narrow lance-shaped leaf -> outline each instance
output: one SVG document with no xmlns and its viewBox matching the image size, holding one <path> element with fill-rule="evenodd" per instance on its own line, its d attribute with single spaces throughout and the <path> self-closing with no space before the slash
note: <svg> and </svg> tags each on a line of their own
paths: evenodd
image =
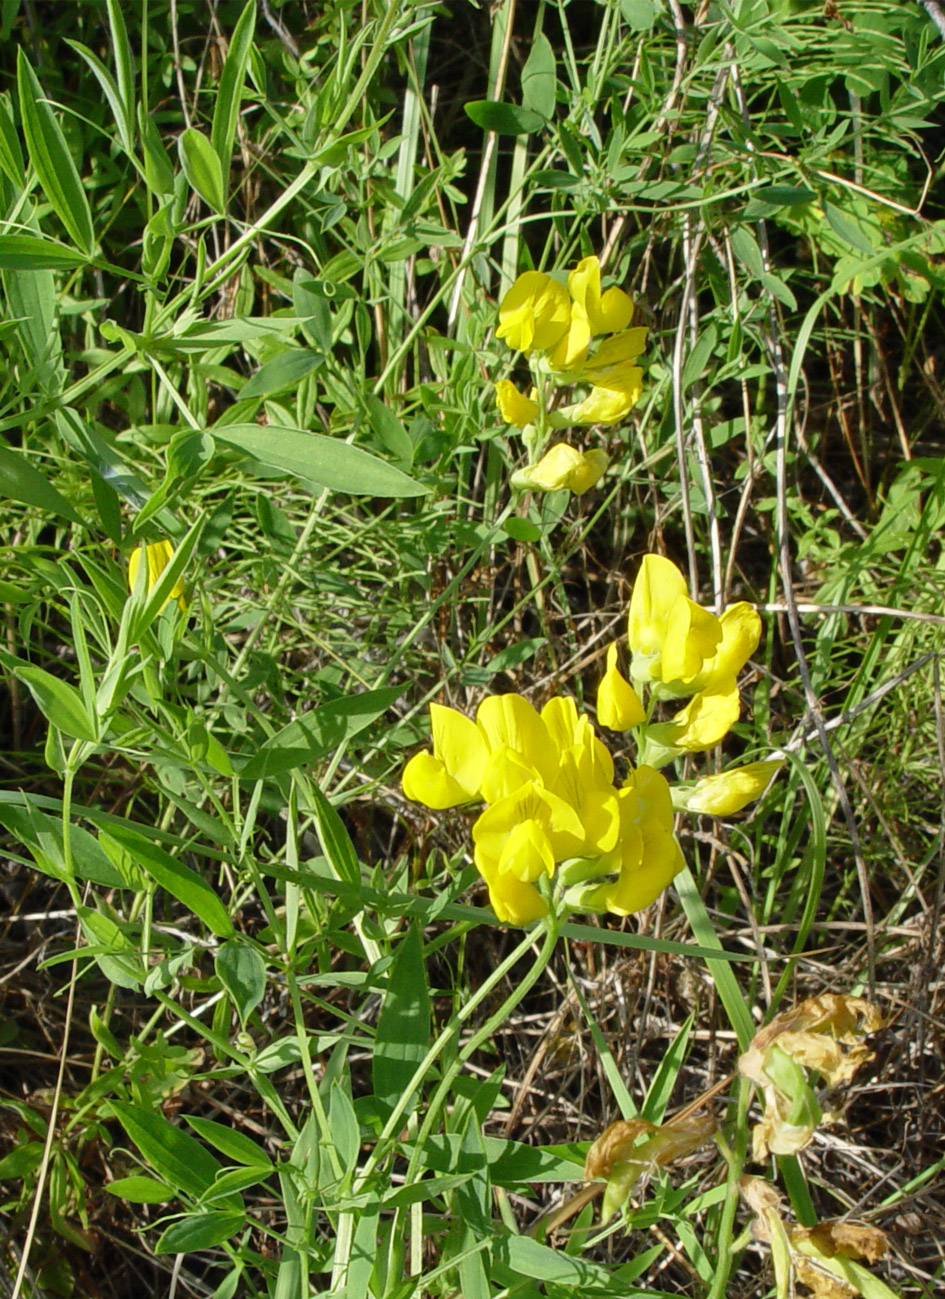
<svg viewBox="0 0 945 1299">
<path fill-rule="evenodd" d="M 17 71 L 21 118 L 30 159 L 46 197 L 74 241 L 85 254 L 92 255 L 95 241 L 90 208 L 80 177 L 57 119 L 45 99 L 44 91 L 21 47 L 18 51 Z"/>
<path fill-rule="evenodd" d="M 211 142 L 220 162 L 222 182 L 225 192 L 244 84 L 246 68 L 254 34 L 256 11 L 256 0 L 247 0 L 232 36 L 220 79 L 211 128 Z"/>
</svg>

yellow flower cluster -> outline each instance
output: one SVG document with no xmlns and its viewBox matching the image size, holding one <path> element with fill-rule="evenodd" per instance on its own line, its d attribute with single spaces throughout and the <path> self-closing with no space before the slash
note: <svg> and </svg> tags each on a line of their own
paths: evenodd
<svg viewBox="0 0 945 1299">
<path fill-rule="evenodd" d="M 748 604 L 735 604 L 719 618 L 689 600 L 683 575 L 665 558 L 647 555 L 633 590 L 629 616 L 632 685 L 619 671 L 617 643 L 610 646 L 597 698 L 598 722 L 612 730 L 636 730 L 638 763 L 620 788 L 615 786 L 613 760 L 588 720 L 570 698 L 554 697 L 538 712 L 522 695 L 510 694 L 484 699 L 473 721 L 452 708 L 430 704 L 432 749 L 413 756 L 402 773 L 404 794 L 436 811 L 480 801 L 486 804 L 472 828 L 475 864 L 487 885 L 494 912 L 503 922 L 524 925 L 548 915 L 581 910 L 627 915 L 651 903 L 684 865 L 673 831 L 674 809 L 725 816 L 740 810 L 763 792 L 781 763 L 758 762 L 672 789 L 658 769 L 678 755 L 717 745 L 739 714 L 737 675 L 759 642 L 760 618 Z M 671 722 L 652 724 L 637 688 L 649 696 L 650 708 L 661 699 L 689 696 L 689 703 Z"/>
<path fill-rule="evenodd" d="M 615 788 L 612 757 L 571 698 L 553 697 L 539 713 L 524 697 L 513 694 L 485 698 L 473 721 L 454 709 L 431 704 L 432 752 L 422 752 L 409 760 L 402 777 L 406 796 L 436 810 L 481 800 L 488 804 L 473 826 L 474 860 L 487 885 L 493 909 L 501 921 L 523 926 L 548 914 L 550 907 L 627 915 L 650 904 L 683 866 L 682 857 L 673 833 L 673 809 L 668 783 L 658 771 L 644 765 L 634 770 L 622 788 Z"/>
<path fill-rule="evenodd" d="M 729 606 L 719 617 L 690 600 L 684 576 L 670 560 L 654 554 L 645 556 L 631 594 L 627 637 L 631 656 L 630 675 L 633 685 L 619 672 L 617 644 L 609 647 L 606 670 L 598 690 L 597 711 L 600 724 L 619 731 L 640 727 L 639 751 L 646 762 L 657 769 L 681 754 L 706 751 L 720 742 L 740 715 L 740 697 L 737 677 L 757 647 L 762 627 L 756 610 L 744 601 Z M 674 789 L 674 804 L 689 811 L 718 815 L 733 814 L 762 793 L 781 764 L 777 762 L 758 762 L 700 780 L 688 790 Z M 668 722 L 645 724 L 648 714 L 634 686 L 649 691 L 651 700 L 688 698 L 688 703 Z"/>
<path fill-rule="evenodd" d="M 549 274 L 531 271 L 519 276 L 500 303 L 497 336 L 529 359 L 536 383 L 527 396 L 505 378 L 496 384 L 497 405 L 506 422 L 522 430 L 531 463 L 512 477 L 512 485 L 521 490 L 570 490 L 581 494 L 595 484 L 605 472 L 609 460 L 601 449 L 583 453 L 563 442 L 541 455 L 553 430 L 576 425 L 612 425 L 622 420 L 637 402 L 642 390 L 642 371 L 635 362 L 645 347 L 647 329 L 630 327 L 634 303 L 624 291 L 614 286 L 602 292 L 600 265 L 595 255 L 583 259 L 567 276 L 567 287 Z M 590 389 L 582 399 L 551 411 L 547 398 L 549 386 L 581 385 Z M 592 353 L 592 342 L 602 338 Z"/>
</svg>

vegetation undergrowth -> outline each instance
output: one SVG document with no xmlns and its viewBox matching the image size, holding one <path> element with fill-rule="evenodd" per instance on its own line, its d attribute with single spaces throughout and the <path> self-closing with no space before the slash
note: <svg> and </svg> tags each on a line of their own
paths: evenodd
<svg viewBox="0 0 945 1299">
<path fill-rule="evenodd" d="M 945 493 L 941 370 L 945 47 L 935 4 L 627 1 L 268 1 L 0 4 L 0 603 L 3 607 L 0 982 L 0 1294 L 339 1297 L 788 1296 L 932 1297 L 945 1281 L 945 1053 L 942 644 Z"/>
</svg>

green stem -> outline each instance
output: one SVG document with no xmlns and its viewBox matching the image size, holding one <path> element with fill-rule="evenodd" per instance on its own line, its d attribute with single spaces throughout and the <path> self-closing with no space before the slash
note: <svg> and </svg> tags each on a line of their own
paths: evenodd
<svg viewBox="0 0 945 1299">
<path fill-rule="evenodd" d="M 484 982 L 459 1013 L 440 1034 L 416 1069 L 401 1098 L 387 1122 L 353 1189 L 354 1196 L 361 1190 L 391 1148 L 402 1126 L 406 1110 L 435 1060 L 459 1035 L 462 1026 L 534 944 L 534 934 L 530 931 Z M 466 1060 L 486 1039 L 523 998 L 538 979 L 548 963 L 558 936 L 558 921 L 549 919 L 544 942 L 533 967 L 500 1008 L 473 1036 L 459 1054 L 457 1060 L 446 1072 L 436 1092 L 417 1140 L 415 1150 L 421 1151 L 446 1092 Z"/>
<path fill-rule="evenodd" d="M 752 1085 L 746 1078 L 740 1078 L 737 1094 L 735 1128 L 731 1149 L 722 1148 L 728 1163 L 728 1174 L 726 1180 L 726 1196 L 722 1208 L 717 1236 L 718 1252 L 716 1267 L 707 1299 L 725 1299 L 734 1256 L 735 1217 L 739 1201 L 738 1183 L 744 1169 L 748 1137 L 748 1114 Z"/>
<path fill-rule="evenodd" d="M 530 970 L 505 999 L 502 1004 L 472 1036 L 445 1072 L 429 1105 L 415 1142 L 406 1177 L 407 1185 L 416 1174 L 418 1164 L 423 1157 L 426 1143 L 454 1081 L 469 1058 L 495 1033 L 527 995 L 545 970 L 553 953 L 559 933 L 558 919 L 552 914 L 547 921 L 544 942 Z M 458 1023 L 467 1017 L 472 1007 L 468 1005 L 460 1015 Z M 507 958 L 497 972 L 510 968 L 511 958 Z M 521 944 L 512 955 L 516 958 L 521 949 Z"/>
</svg>

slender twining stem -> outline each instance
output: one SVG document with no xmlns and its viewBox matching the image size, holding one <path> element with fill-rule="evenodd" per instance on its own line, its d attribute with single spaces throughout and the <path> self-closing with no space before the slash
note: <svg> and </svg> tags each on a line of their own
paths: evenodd
<svg viewBox="0 0 945 1299">
<path fill-rule="evenodd" d="M 454 1081 L 467 1061 L 494 1033 L 506 1020 L 527 995 L 545 970 L 554 950 L 558 935 L 557 919 L 549 916 L 544 940 L 534 963 L 522 980 L 516 985 L 502 1004 L 472 1036 L 458 1054 L 455 1060 L 446 1070 L 428 1107 L 416 1140 L 407 1173 L 408 1185 L 423 1157 L 426 1143 Z"/>
<path fill-rule="evenodd" d="M 445 1027 L 418 1066 L 388 1120 L 374 1149 L 366 1162 L 354 1188 L 356 1194 L 386 1155 L 402 1126 L 404 1117 L 416 1090 L 422 1083 L 433 1063 L 459 1034 L 463 1025 L 534 945 L 535 935 L 530 931 L 484 982 L 449 1024 Z M 427 1119 L 418 1137 L 416 1149 L 420 1151 L 447 1089 L 466 1060 L 478 1048 L 528 992 L 548 964 L 558 933 L 558 921 L 548 920 L 543 946 L 533 966 L 495 1014 L 476 1032 L 460 1053 L 455 1064 L 448 1069 L 428 1110 Z"/>
</svg>

